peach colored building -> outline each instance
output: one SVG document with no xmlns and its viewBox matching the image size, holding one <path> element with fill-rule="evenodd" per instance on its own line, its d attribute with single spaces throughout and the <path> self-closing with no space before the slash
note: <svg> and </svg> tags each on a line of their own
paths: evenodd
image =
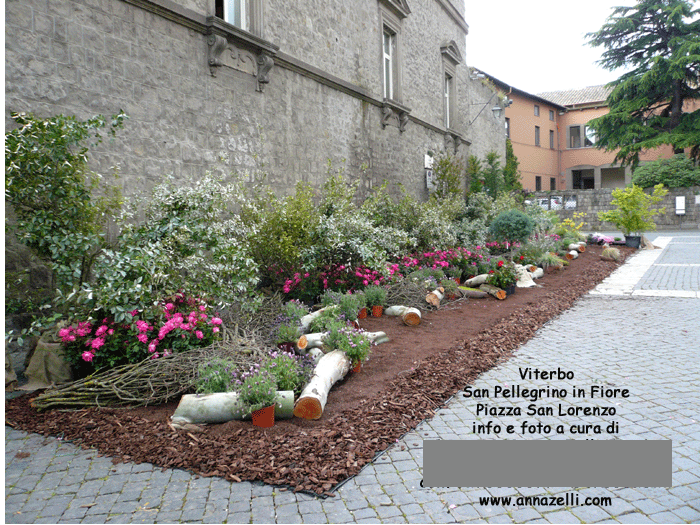
<svg viewBox="0 0 700 525">
<path fill-rule="evenodd" d="M 613 188 L 623 187 L 631 181 L 631 169 L 614 162 L 615 153 L 595 148 L 596 136 L 587 125 L 589 121 L 607 113 L 606 99 L 610 90 L 603 85 L 574 90 L 538 93 L 533 95 L 518 89 L 484 73 L 513 102 L 506 110 L 506 133 L 512 142 L 514 153 L 518 160 L 523 188 L 532 191 Z M 673 156 L 673 147 L 665 146 L 640 154 L 640 163 Z M 685 110 L 697 109 L 700 104 L 695 104 Z"/>
</svg>

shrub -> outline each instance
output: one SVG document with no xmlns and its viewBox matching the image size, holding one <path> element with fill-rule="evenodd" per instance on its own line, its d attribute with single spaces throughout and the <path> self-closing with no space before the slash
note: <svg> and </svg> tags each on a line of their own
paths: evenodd
<svg viewBox="0 0 700 525">
<path fill-rule="evenodd" d="M 462 160 L 444 151 L 434 157 L 433 162 L 433 170 L 436 186 L 436 188 L 430 197 L 439 200 L 456 196 L 462 197 L 463 191 L 463 185 L 465 170 Z"/>
<path fill-rule="evenodd" d="M 371 341 L 367 336 L 363 329 L 357 329 L 349 327 L 343 327 L 343 328 L 331 330 L 323 343 L 331 350 L 340 350 L 346 353 L 353 366 L 360 362 L 365 361 L 370 354 Z"/>
<path fill-rule="evenodd" d="M 678 154 L 668 159 L 661 159 L 638 166 L 634 171 L 632 177 L 632 183 L 643 188 L 649 188 L 661 184 L 669 188 L 679 187 L 700 186 L 700 166 L 697 166 L 693 161 L 682 154 Z"/>
<path fill-rule="evenodd" d="M 534 221 L 524 213 L 518 210 L 509 210 L 498 215 L 491 224 L 489 230 L 490 234 L 497 240 L 508 242 L 525 242 L 532 233 L 535 227 Z"/>
<path fill-rule="evenodd" d="M 221 357 L 200 366 L 198 370 L 195 385 L 196 392 L 202 394 L 220 393 L 234 391 L 236 387 L 236 375 L 237 369 L 234 363 Z"/>
<path fill-rule="evenodd" d="M 381 286 L 371 285 L 364 289 L 364 292 L 368 306 L 384 306 L 387 296 L 387 289 Z"/>
<path fill-rule="evenodd" d="M 293 391 L 297 397 L 311 378 L 313 374 L 315 366 L 312 358 L 308 356 L 297 356 L 296 354 L 282 351 L 272 351 L 261 365 L 261 370 L 268 372 L 275 378 L 278 390 L 283 391 Z"/>
<path fill-rule="evenodd" d="M 40 257 L 49 262 L 54 273 L 54 285 L 66 293 L 89 279 L 92 261 L 103 241 L 103 227 L 109 215 L 121 206 L 119 193 L 114 187 L 100 187 L 101 176 L 88 169 L 88 146 L 84 143 L 91 141 L 93 146 L 101 141 L 100 129 L 106 128 L 112 136 L 128 117 L 121 111 L 109 122 L 101 115 L 82 121 L 73 116 L 60 115 L 44 119 L 38 118 L 31 114 L 13 113 L 11 118 L 20 126 L 5 133 L 6 182 L 5 187 L 6 203 L 12 205 L 16 219 L 17 237 Z M 99 188 L 103 196 L 94 195 Z"/>
<path fill-rule="evenodd" d="M 651 206 L 661 201 L 668 191 L 660 184 L 654 187 L 654 192 L 650 195 L 646 194 L 641 187 L 633 185 L 624 189 L 618 188 L 612 191 L 612 204 L 617 208 L 607 212 L 598 213 L 600 220 L 613 223 L 618 228 L 627 236 L 633 233 L 640 233 L 657 229 L 652 217 L 658 214 L 666 212 L 664 208 L 652 211 Z"/>
</svg>

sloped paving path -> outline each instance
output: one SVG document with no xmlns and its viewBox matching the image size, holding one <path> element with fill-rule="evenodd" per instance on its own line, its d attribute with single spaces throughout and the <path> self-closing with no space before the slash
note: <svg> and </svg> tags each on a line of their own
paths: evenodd
<svg viewBox="0 0 700 525">
<path fill-rule="evenodd" d="M 587 435 L 596 439 L 673 439 L 673 486 L 669 488 L 421 488 L 423 439 L 501 439 L 505 437 L 472 433 L 476 419 L 502 424 L 540 423 L 553 425 L 610 424 L 610 417 L 545 416 L 476 416 L 476 399 L 458 395 L 359 474 L 340 487 L 335 498 L 320 499 L 251 483 L 232 483 L 216 478 L 201 478 L 179 470 L 162 470 L 147 464 L 112 464 L 112 460 L 55 439 L 5 428 L 5 520 L 9 523 L 251 523 L 450 523 L 454 522 L 535 523 L 619 522 L 624 523 L 692 523 L 700 521 L 700 337 L 700 299 L 683 295 L 691 291 L 659 284 L 654 290 L 654 274 L 662 264 L 693 264 L 685 261 L 699 248 L 686 236 L 682 242 L 671 236 L 654 241 L 665 249 L 640 253 L 576 305 L 544 327 L 507 362 L 479 377 L 473 389 L 515 384 L 528 388 L 552 386 L 570 389 L 575 386 L 607 385 L 630 389 L 630 398 L 584 400 L 590 406 L 615 406 L 619 432 L 614 435 Z M 610 505 L 590 506 L 506 505 L 480 504 L 479 497 L 560 495 L 577 493 L 582 503 L 586 497 L 610 497 Z M 519 368 L 564 369 L 574 372 L 574 380 L 520 380 Z M 569 439 L 568 435 L 514 434 L 513 439 Z M 523 411 L 530 401 L 498 398 L 498 406 L 520 406 Z M 543 398 L 537 406 L 554 406 L 560 400 Z M 653 297 L 643 294 L 642 282 L 648 290 L 665 292 Z M 689 272 L 693 266 L 677 266 Z"/>
</svg>

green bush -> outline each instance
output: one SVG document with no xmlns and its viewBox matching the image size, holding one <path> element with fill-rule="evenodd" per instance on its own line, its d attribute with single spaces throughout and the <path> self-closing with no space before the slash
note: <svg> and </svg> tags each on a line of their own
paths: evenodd
<svg viewBox="0 0 700 525">
<path fill-rule="evenodd" d="M 660 184 L 654 187 L 654 192 L 649 196 L 641 187 L 633 185 L 624 189 L 618 188 L 613 190 L 611 203 L 617 208 L 613 210 L 599 213 L 599 220 L 607 222 L 611 222 L 627 236 L 635 233 L 640 234 L 646 231 L 652 231 L 657 229 L 652 217 L 665 212 L 664 208 L 653 210 L 651 206 L 659 203 L 668 191 Z"/>
<path fill-rule="evenodd" d="M 491 224 L 489 230 L 490 234 L 497 240 L 504 242 L 525 242 L 532 233 L 535 227 L 535 222 L 526 214 L 518 210 L 509 210 L 498 215 Z"/>
<path fill-rule="evenodd" d="M 82 121 L 73 116 L 60 115 L 43 119 L 30 114 L 12 113 L 12 119 L 19 126 L 5 133 L 5 150 L 6 178 L 5 187 L 6 203 L 12 206 L 16 219 L 17 238 L 50 264 L 53 271 L 54 286 L 64 292 L 69 292 L 88 280 L 93 260 L 103 243 L 103 228 L 106 221 L 121 204 L 118 189 L 101 184 L 101 176 L 88 169 L 88 141 L 92 147 L 101 141 L 100 129 L 106 128 L 112 136 L 128 116 L 121 112 L 108 120 L 101 115 Z"/>
<path fill-rule="evenodd" d="M 462 197 L 463 191 L 463 183 L 465 176 L 465 170 L 462 160 L 446 152 L 442 152 L 433 158 L 433 171 L 436 188 L 430 197 L 439 200 L 456 196 Z"/>
<path fill-rule="evenodd" d="M 661 184 L 669 188 L 679 187 L 700 186 L 700 167 L 684 155 L 680 154 L 668 159 L 661 159 L 638 166 L 634 171 L 632 178 L 632 183 L 643 188 L 649 188 Z"/>
</svg>

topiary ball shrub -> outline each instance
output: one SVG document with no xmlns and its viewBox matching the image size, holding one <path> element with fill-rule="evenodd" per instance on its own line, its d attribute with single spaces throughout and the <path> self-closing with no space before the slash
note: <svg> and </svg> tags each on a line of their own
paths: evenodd
<svg viewBox="0 0 700 525">
<path fill-rule="evenodd" d="M 516 209 L 512 209 L 501 213 L 494 219 L 489 228 L 490 235 L 496 240 L 503 242 L 525 242 L 533 232 L 536 225 L 533 219 L 524 213 Z"/>
</svg>

